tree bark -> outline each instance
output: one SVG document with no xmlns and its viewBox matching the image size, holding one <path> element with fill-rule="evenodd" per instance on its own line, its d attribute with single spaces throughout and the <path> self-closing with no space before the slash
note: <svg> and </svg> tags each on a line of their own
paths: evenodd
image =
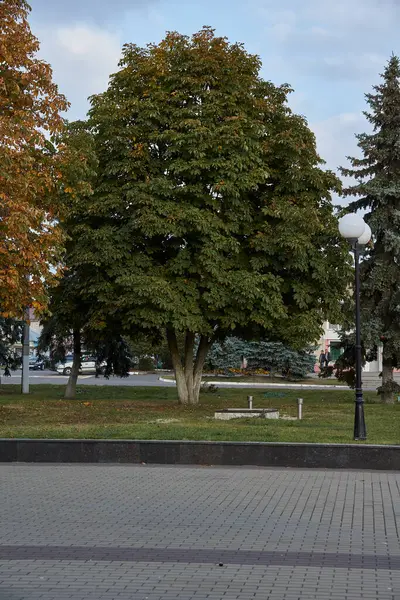
<svg viewBox="0 0 400 600">
<path fill-rule="evenodd" d="M 176 334 L 173 329 L 167 328 L 167 340 L 171 356 L 177 387 L 178 397 L 179 403 L 184 404 L 189 404 L 189 398 L 184 369 L 182 365 L 181 358 L 178 346 Z"/>
<path fill-rule="evenodd" d="M 81 357 L 82 353 L 81 348 L 81 337 L 80 328 L 73 329 L 73 346 L 74 352 L 72 369 L 69 377 L 65 392 L 64 399 L 75 399 L 76 395 L 76 389 L 77 381 L 81 364 Z"/>
<path fill-rule="evenodd" d="M 394 403 L 394 396 L 393 385 L 394 381 L 393 374 L 393 361 L 391 353 L 386 349 L 384 344 L 383 348 L 382 367 L 382 386 L 383 390 L 381 394 L 382 401 L 383 403 L 392 404 Z"/>
<path fill-rule="evenodd" d="M 188 403 L 193 404 L 197 403 L 194 397 L 194 374 L 193 370 L 194 356 L 194 352 L 195 334 L 187 330 L 185 338 L 184 359 L 184 371 L 187 390 L 188 396 Z"/>
<path fill-rule="evenodd" d="M 201 383 L 204 365 L 207 354 L 213 342 L 204 336 L 201 336 L 194 367 L 194 395 L 195 403 L 197 404 L 199 400 L 199 396 L 201 387 Z"/>
<path fill-rule="evenodd" d="M 207 354 L 212 342 L 205 336 L 201 336 L 196 356 L 194 358 L 194 349 L 196 337 L 193 332 L 187 331 L 185 336 L 184 359 L 182 363 L 177 341 L 176 332 L 172 329 L 167 329 L 167 339 L 170 352 L 176 380 L 179 403 L 184 404 L 198 404 L 199 398 L 203 368 Z"/>
</svg>

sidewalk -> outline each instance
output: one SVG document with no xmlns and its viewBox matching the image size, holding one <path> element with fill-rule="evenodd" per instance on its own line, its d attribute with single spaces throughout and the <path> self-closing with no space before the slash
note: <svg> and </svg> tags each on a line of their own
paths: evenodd
<svg viewBox="0 0 400 600">
<path fill-rule="evenodd" d="M 15 465 L 0 465 L 2 500 L 0 507 L 0 600 L 175 600 L 400 600 L 400 473 L 263 469 L 80 465 Z"/>
<path fill-rule="evenodd" d="M 269 389 L 267 388 L 278 389 L 321 389 L 328 390 L 330 389 L 335 390 L 339 389 L 343 390 L 347 390 L 351 389 L 347 385 L 325 384 L 308 384 L 286 383 L 285 382 L 279 383 L 269 383 L 269 381 L 256 383 L 235 381 L 234 381 L 232 377 L 232 381 L 221 381 L 217 379 L 210 381 L 203 381 L 202 384 L 214 385 L 220 387 L 234 388 L 235 387 Z M 176 380 L 159 377 L 159 381 L 163 383 L 170 383 L 176 384 Z"/>
</svg>

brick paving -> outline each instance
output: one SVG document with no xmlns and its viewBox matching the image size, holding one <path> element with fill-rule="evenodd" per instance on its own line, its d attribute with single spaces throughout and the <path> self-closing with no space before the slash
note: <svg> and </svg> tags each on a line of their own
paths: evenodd
<svg viewBox="0 0 400 600">
<path fill-rule="evenodd" d="M 81 465 L 9 465 L 0 465 L 0 600 L 273 600 L 400 600 L 400 473 L 296 470 L 275 469 Z"/>
</svg>

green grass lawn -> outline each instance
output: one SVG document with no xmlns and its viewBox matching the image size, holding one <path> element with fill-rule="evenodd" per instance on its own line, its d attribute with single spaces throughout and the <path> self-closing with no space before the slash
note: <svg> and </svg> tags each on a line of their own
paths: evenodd
<svg viewBox="0 0 400 600">
<path fill-rule="evenodd" d="M 0 437 L 69 438 L 108 438 L 198 440 L 315 442 L 352 443 L 353 417 L 354 411 L 353 392 L 345 390 L 300 390 L 220 389 L 216 394 L 204 393 L 198 406 L 184 407 L 177 404 L 176 390 L 172 388 L 152 388 L 97 386 L 82 386 L 78 388 L 77 400 L 67 401 L 62 399 L 63 389 L 60 385 L 32 385 L 30 396 L 21 396 L 18 386 L 7 385 L 0 389 Z M 375 392 L 365 392 L 366 405 L 365 409 L 369 443 L 400 444 L 400 402 L 392 406 L 378 404 Z M 301 394 L 304 400 L 304 417 L 302 421 L 253 419 L 242 419 L 226 422 L 213 420 L 214 411 L 221 408 L 246 406 L 246 394 L 252 394 L 254 407 L 278 407 L 282 415 L 296 416 L 297 410 L 296 398 Z"/>
</svg>

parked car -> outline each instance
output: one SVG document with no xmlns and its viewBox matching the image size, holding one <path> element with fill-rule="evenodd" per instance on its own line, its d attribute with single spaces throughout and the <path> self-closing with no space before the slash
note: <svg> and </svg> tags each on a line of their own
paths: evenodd
<svg viewBox="0 0 400 600">
<path fill-rule="evenodd" d="M 36 356 L 33 356 L 29 358 L 29 369 L 32 370 L 44 370 L 45 367 L 44 360 Z"/>
<path fill-rule="evenodd" d="M 83 356 L 81 360 L 81 367 L 79 372 L 80 374 L 87 373 L 96 373 L 97 361 L 95 357 L 89 356 Z M 60 374 L 69 376 L 71 374 L 73 363 L 73 356 L 67 356 L 65 362 L 58 364 L 56 371 Z M 103 362 L 100 366 L 100 372 L 103 371 L 106 364 Z"/>
</svg>

